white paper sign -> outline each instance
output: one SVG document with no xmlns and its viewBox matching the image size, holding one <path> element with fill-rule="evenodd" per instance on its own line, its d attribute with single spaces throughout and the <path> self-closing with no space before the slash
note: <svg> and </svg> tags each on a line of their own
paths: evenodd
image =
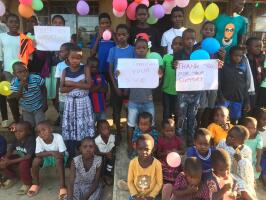
<svg viewBox="0 0 266 200">
<path fill-rule="evenodd" d="M 190 91 L 211 90 L 217 90 L 218 88 L 218 60 L 213 59 L 211 60 L 186 60 L 178 61 L 178 65 L 176 71 L 176 91 Z"/>
<path fill-rule="evenodd" d="M 34 26 L 34 31 L 36 43 L 37 44 L 36 47 L 38 50 L 47 51 L 59 51 L 60 49 L 60 47 L 63 43 L 70 42 L 71 38 L 70 31 L 70 27 L 60 26 Z"/>
<path fill-rule="evenodd" d="M 158 87 L 159 83 L 159 72 L 158 74 L 159 67 L 159 63 L 157 59 L 118 59 L 117 71 L 118 70 L 119 70 L 118 83 L 118 87 L 121 88 L 154 88 Z"/>
</svg>

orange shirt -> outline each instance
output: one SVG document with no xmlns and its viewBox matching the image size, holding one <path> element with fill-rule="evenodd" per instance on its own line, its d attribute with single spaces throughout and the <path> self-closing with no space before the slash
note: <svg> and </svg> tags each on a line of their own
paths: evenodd
<svg viewBox="0 0 266 200">
<path fill-rule="evenodd" d="M 22 33 L 20 33 L 20 51 L 19 58 L 24 64 L 28 65 L 29 58 L 31 54 L 35 51 L 35 48 L 33 43 L 31 39 L 27 36 Z"/>
<path fill-rule="evenodd" d="M 211 132 L 212 136 L 212 138 L 214 141 L 214 145 L 216 146 L 222 139 L 226 139 L 227 135 L 228 132 L 224 130 L 221 126 L 215 123 L 211 123 L 208 127 L 207 129 Z M 231 130 L 232 126 L 230 123 L 230 126 L 229 124 Z"/>
</svg>

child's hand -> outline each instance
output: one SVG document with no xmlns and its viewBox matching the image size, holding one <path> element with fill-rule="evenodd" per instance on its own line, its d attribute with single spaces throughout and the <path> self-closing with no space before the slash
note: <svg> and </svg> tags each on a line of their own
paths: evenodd
<svg viewBox="0 0 266 200">
<path fill-rule="evenodd" d="M 120 71 L 118 70 L 116 70 L 115 73 L 114 73 L 116 78 L 120 75 Z"/>
<path fill-rule="evenodd" d="M 247 112 L 249 112 L 251 109 L 250 105 L 248 104 L 247 103 L 244 107 L 244 111 Z"/>
<path fill-rule="evenodd" d="M 9 127 L 10 128 L 8 128 L 10 132 L 14 133 L 16 130 L 16 123 L 12 123 Z"/>
<path fill-rule="evenodd" d="M 219 49 L 218 54 L 220 56 L 220 60 L 222 60 L 222 62 L 225 58 L 226 52 L 224 48 L 223 47 Z"/>
<path fill-rule="evenodd" d="M 52 155 L 53 156 L 58 159 L 63 159 L 63 155 L 59 152 L 53 152 Z"/>
<path fill-rule="evenodd" d="M 241 155 L 237 153 L 235 153 L 234 156 L 234 158 L 237 162 L 241 160 Z"/>
<path fill-rule="evenodd" d="M 219 59 L 218 62 L 218 69 L 221 69 L 223 67 L 224 63 L 223 61 Z"/>
<path fill-rule="evenodd" d="M 188 192 L 195 193 L 198 191 L 199 188 L 197 187 L 199 186 L 189 185 L 187 189 L 190 191 Z"/>
<path fill-rule="evenodd" d="M 176 69 L 178 65 L 178 60 L 174 60 L 176 61 L 173 61 L 172 65 L 174 69 Z"/>
<path fill-rule="evenodd" d="M 261 172 L 262 170 L 261 165 L 260 167 L 260 163 L 257 163 L 256 166 L 256 170 L 257 172 Z"/>
<path fill-rule="evenodd" d="M 107 152 L 109 153 L 106 153 L 106 157 L 110 160 L 112 160 L 113 156 L 111 152 Z"/>
<path fill-rule="evenodd" d="M 158 71 L 159 76 L 160 80 L 162 78 L 164 74 L 162 70 L 160 68 Z"/>
<path fill-rule="evenodd" d="M 223 191 L 225 192 L 229 191 L 232 187 L 231 183 L 226 183 L 222 188 Z"/>
</svg>

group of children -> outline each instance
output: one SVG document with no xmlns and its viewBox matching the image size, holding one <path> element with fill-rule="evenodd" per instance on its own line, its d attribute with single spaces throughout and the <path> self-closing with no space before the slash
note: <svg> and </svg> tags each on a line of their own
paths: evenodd
<svg viewBox="0 0 266 200">
<path fill-rule="evenodd" d="M 201 48 L 201 42 L 196 43 L 196 30 L 184 27 L 184 11 L 177 7 L 173 8 L 171 14 L 172 27 L 162 35 L 161 45 L 164 56 L 158 73 L 162 83 L 163 119 L 161 134 L 157 131 L 153 89 L 139 88 L 122 89 L 118 87 L 119 72 L 117 68 L 118 58 L 135 58 L 146 59 L 151 50 L 160 52 L 158 31 L 147 23 L 149 15 L 147 6 L 140 4 L 136 9 L 136 27 L 130 29 L 124 24 L 118 25 L 108 41 L 102 39 L 102 33 L 107 29 L 111 30 L 111 17 L 106 13 L 99 14 L 99 30 L 91 44 L 91 55 L 84 64 L 82 50 L 71 42 L 62 44 L 59 52 L 26 51 L 31 53 L 29 63 L 19 61 L 11 62 L 18 54 L 22 35 L 18 32 L 19 17 L 13 14 L 7 15 L 7 25 L 10 32 L 0 34 L 0 60 L 3 61 L 4 73 L 0 80 L 10 80 L 12 93 L 7 99 L 0 95 L 1 112 L 3 121 L 7 121 L 6 101 L 9 102 L 15 123 L 10 127 L 16 139 L 7 150 L 4 138 L 0 137 L 1 149 L 0 169 L 4 176 L 1 180 L 1 187 L 6 188 L 13 186 L 17 179 L 14 168 L 18 166 L 20 178 L 23 184 L 17 194 L 37 195 L 41 187 L 39 176 L 40 167 L 56 167 L 60 178 L 59 199 L 100 199 L 102 188 L 102 175 L 106 184 L 111 184 L 108 178 L 113 176 L 115 157 L 115 147 L 122 138 L 122 128 L 120 122 L 123 105 L 127 104 L 127 129 L 128 155 L 131 160 L 129 165 L 127 182 L 130 198 L 135 200 L 154 199 L 161 194 L 163 200 L 176 199 L 256 199 L 255 180 L 260 178 L 266 188 L 266 111 L 261 107 L 265 106 L 265 78 L 264 67 L 265 57 L 262 53 L 262 42 L 253 36 L 246 41 L 246 50 L 240 45 L 232 45 L 231 38 L 222 38 L 223 42 L 232 46 L 221 49 L 210 57 L 219 60 L 219 87 L 217 91 L 193 91 L 177 92 L 175 86 L 176 79 L 175 70 L 179 60 L 189 60 L 191 52 Z M 58 120 L 62 129 L 62 134 L 53 133 L 51 125 L 44 119 L 47 108 L 47 99 L 52 100 L 59 115 Z M 221 22 L 207 22 L 202 25 L 201 31 L 202 39 L 219 36 Z M 109 92 L 116 134 L 112 136 L 106 114 L 108 93 Z M 167 161 L 167 155 L 172 152 L 178 152 L 182 157 L 182 165 L 172 168 Z M 55 15 L 51 23 L 56 26 L 64 26 L 65 22 L 63 16 Z M 28 33 L 33 37 L 33 26 L 38 24 L 37 18 L 31 17 Z M 239 13 L 243 10 L 237 4 L 243 0 L 238 0 L 233 2 L 233 12 Z M 70 179 L 67 186 L 65 179 L 65 166 L 70 166 Z M 23 39 L 31 45 L 31 39 L 23 34 Z M 9 47 L 5 42 L 8 36 L 12 42 Z M 19 107 L 22 112 L 23 122 L 20 122 Z M 244 33 L 244 27 L 239 27 L 239 33 Z M 222 14 L 217 21 L 227 17 Z M 239 25 L 244 26 L 244 21 L 239 20 Z M 36 127 L 36 134 L 33 133 L 32 127 Z M 34 66 L 37 62 L 41 67 Z"/>
</svg>

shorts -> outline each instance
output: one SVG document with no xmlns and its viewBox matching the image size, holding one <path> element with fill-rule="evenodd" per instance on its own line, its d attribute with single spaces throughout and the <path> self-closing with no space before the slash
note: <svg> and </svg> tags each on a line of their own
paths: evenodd
<svg viewBox="0 0 266 200">
<path fill-rule="evenodd" d="M 25 110 L 22 109 L 22 116 L 23 120 L 28 122 L 30 123 L 32 127 L 34 127 L 40 122 L 44 121 L 45 119 L 45 115 L 42 109 L 42 108 L 36 111 L 30 112 L 29 112 Z"/>
<path fill-rule="evenodd" d="M 42 162 L 42 166 L 41 166 L 42 168 L 51 167 L 56 167 L 56 158 L 52 156 L 46 156 L 48 157 L 43 157 Z M 64 157 L 64 165 L 65 167 L 68 159 L 68 156 L 65 152 Z"/>
<path fill-rule="evenodd" d="M 152 126 L 154 125 L 155 117 L 155 111 L 153 102 L 140 103 L 136 103 L 131 101 L 129 101 L 128 106 L 128 119 L 127 123 L 129 127 L 135 127 L 137 125 L 137 121 L 138 115 L 142 112 L 147 112 L 151 114 L 153 118 Z"/>
</svg>

